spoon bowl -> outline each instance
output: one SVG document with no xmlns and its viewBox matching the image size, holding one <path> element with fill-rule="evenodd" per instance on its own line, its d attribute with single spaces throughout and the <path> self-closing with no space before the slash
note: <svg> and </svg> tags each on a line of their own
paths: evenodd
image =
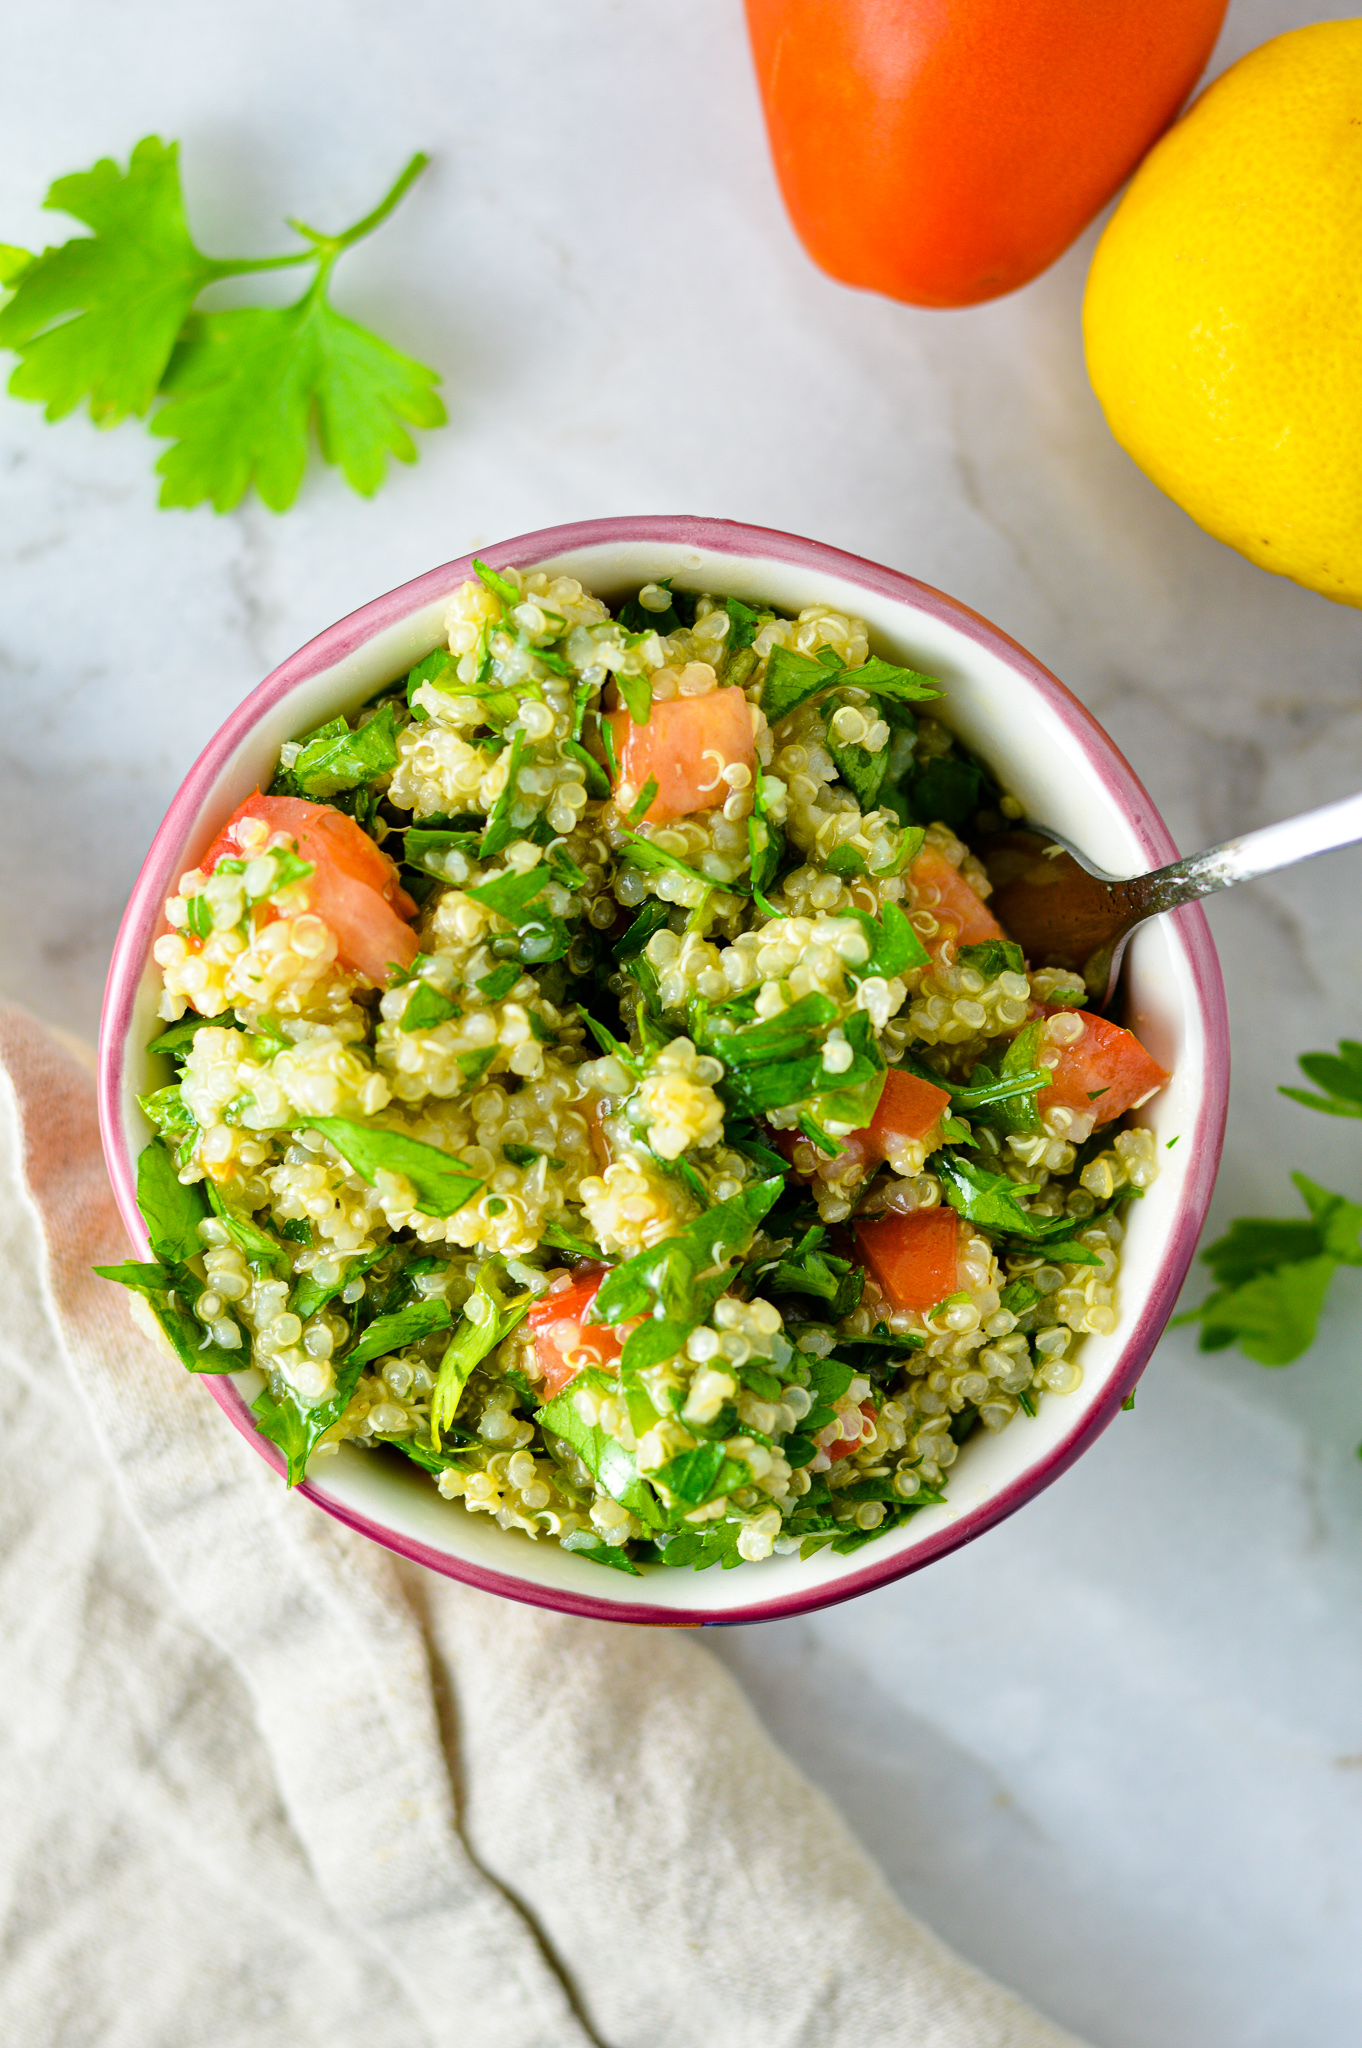
<svg viewBox="0 0 1362 2048">
<path fill-rule="evenodd" d="M 1079 852 L 1053 833 L 1028 826 L 990 836 L 978 849 L 994 887 L 989 907 L 1032 964 L 1064 969 L 1081 975 L 1096 1009 L 1106 1010 L 1115 992 L 1124 953 L 1133 929 L 1147 913 L 1131 900 L 1132 884 L 1087 863 Z"/>
<path fill-rule="evenodd" d="M 1114 995 L 1124 952 L 1134 930 L 1145 920 L 1235 884 L 1362 841 L 1362 793 L 1237 837 L 1144 874 L 1121 878 L 1099 868 L 1056 832 L 1024 825 L 992 835 L 979 851 L 995 888 L 989 906 L 1032 965 L 1061 968 L 1081 975 L 1097 1009 L 1106 1009 Z"/>
</svg>

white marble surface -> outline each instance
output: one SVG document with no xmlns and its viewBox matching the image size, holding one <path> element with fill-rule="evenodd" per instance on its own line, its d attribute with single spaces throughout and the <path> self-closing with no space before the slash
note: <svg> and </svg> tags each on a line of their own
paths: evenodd
<svg viewBox="0 0 1362 2048">
<path fill-rule="evenodd" d="M 437 162 L 396 220 L 342 273 L 341 302 L 444 370 L 452 424 L 370 505 L 315 475 L 290 516 L 157 512 L 147 438 L 0 402 L 0 677 L 0 945 L 4 989 L 57 1023 L 90 1033 L 121 902 L 166 801 L 201 742 L 248 687 L 307 636 L 368 597 L 467 547 L 548 523 L 624 510 L 707 510 L 813 534 L 911 571 L 974 604 L 1050 664 L 1104 720 L 1188 848 L 1362 785 L 1362 643 L 1359 616 L 1258 572 L 1200 533 L 1130 465 L 1109 438 L 1083 375 L 1077 314 L 1090 237 L 1025 293 L 974 312 L 929 315 L 844 291 L 813 272 L 784 224 L 766 162 L 735 0 L 532 0 L 303 3 L 50 0 L 7 24 L 0 239 L 40 241 L 45 181 L 154 130 L 182 138 L 191 216 L 210 249 L 272 247 L 284 212 L 339 225 L 369 205 L 415 145 Z M 837 1798 L 908 1900 L 963 1949 L 1104 2048 L 1348 2048 L 1362 2036 L 1362 1476 L 1357 1284 L 1348 1276 L 1314 1358 L 1280 1374 L 1166 1339 L 1129 1414 L 1055 1490 L 968 1551 L 895 1588 L 807 1621 L 714 1638 L 792 1753 Z M 1217 1212 L 1283 1205 L 1292 1164 L 1355 1192 L 1362 1181 L 1356 1127 L 1326 1125 L 1273 1094 L 1295 1052 L 1362 1029 L 1362 855 L 1337 857 L 1214 906 L 1235 1024 L 1236 1090 Z M 1235 0 L 1216 69 L 1266 36 L 1348 5 Z"/>
</svg>

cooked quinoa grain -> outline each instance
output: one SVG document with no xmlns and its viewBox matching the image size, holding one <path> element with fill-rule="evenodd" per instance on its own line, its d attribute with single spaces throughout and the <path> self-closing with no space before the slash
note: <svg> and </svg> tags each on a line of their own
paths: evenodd
<svg viewBox="0 0 1362 2048">
<path fill-rule="evenodd" d="M 815 605 L 791 619 L 767 605 L 647 584 L 615 611 L 570 577 L 482 569 L 451 598 L 444 643 L 371 703 L 285 745 L 271 789 L 246 800 L 167 902 L 157 959 L 166 1082 L 142 1102 L 157 1135 L 140 1160 L 139 1199 L 157 1262 L 105 1270 L 141 1295 L 191 1371 L 257 1371 L 257 1426 L 286 1452 L 291 1483 L 345 1443 L 411 1460 L 451 1504 L 628 1572 L 857 1547 L 940 1500 L 967 1440 L 1080 1385 L 1082 1339 L 1116 1328 L 1122 1205 L 1155 1178 L 1153 1138 L 1118 1122 L 1167 1078 L 1131 1034 L 1085 1011 L 1077 977 L 1029 967 L 988 911 L 990 882 L 970 840 L 1021 811 L 951 736 L 935 684 L 872 653 L 863 623 Z"/>
</svg>

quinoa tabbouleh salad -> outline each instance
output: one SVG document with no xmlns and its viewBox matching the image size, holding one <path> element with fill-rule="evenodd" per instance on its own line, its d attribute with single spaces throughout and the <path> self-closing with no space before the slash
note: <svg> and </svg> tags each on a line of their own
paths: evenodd
<svg viewBox="0 0 1362 2048">
<path fill-rule="evenodd" d="M 142 1100 L 157 1137 L 140 1158 L 138 1196 L 156 1262 L 102 1269 L 138 1295 L 189 1370 L 261 1374 L 253 1415 L 297 1479 L 345 1442 L 411 1460 L 451 1503 L 626 1572 L 857 1547 L 941 1499 L 961 1444 L 1078 1387 L 1082 1335 L 1113 1330 L 1122 1205 L 1155 1177 L 1153 1137 L 1116 1124 L 1167 1078 L 1131 1033 L 1085 1011 L 1077 975 L 1032 971 L 988 910 L 989 880 L 969 844 L 1021 812 L 937 717 L 938 686 L 871 653 L 864 624 L 819 605 L 799 613 L 648 584 L 615 612 L 570 577 L 478 567 L 448 605 L 446 642 L 362 708 L 284 746 L 271 788 L 244 801 L 164 908 L 160 1053 L 174 1077 Z"/>
</svg>

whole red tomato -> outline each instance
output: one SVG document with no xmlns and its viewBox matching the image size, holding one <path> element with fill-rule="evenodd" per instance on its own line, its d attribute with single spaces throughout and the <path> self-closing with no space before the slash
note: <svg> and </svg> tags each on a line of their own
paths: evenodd
<svg viewBox="0 0 1362 2048">
<path fill-rule="evenodd" d="M 1228 0 L 745 0 L 777 175 L 796 229 L 814 261 L 839 280 L 924 306 L 959 306 L 995 297 L 1025 284 L 1053 261 L 1103 206 L 1174 117 L 1211 53 Z"/>
</svg>

